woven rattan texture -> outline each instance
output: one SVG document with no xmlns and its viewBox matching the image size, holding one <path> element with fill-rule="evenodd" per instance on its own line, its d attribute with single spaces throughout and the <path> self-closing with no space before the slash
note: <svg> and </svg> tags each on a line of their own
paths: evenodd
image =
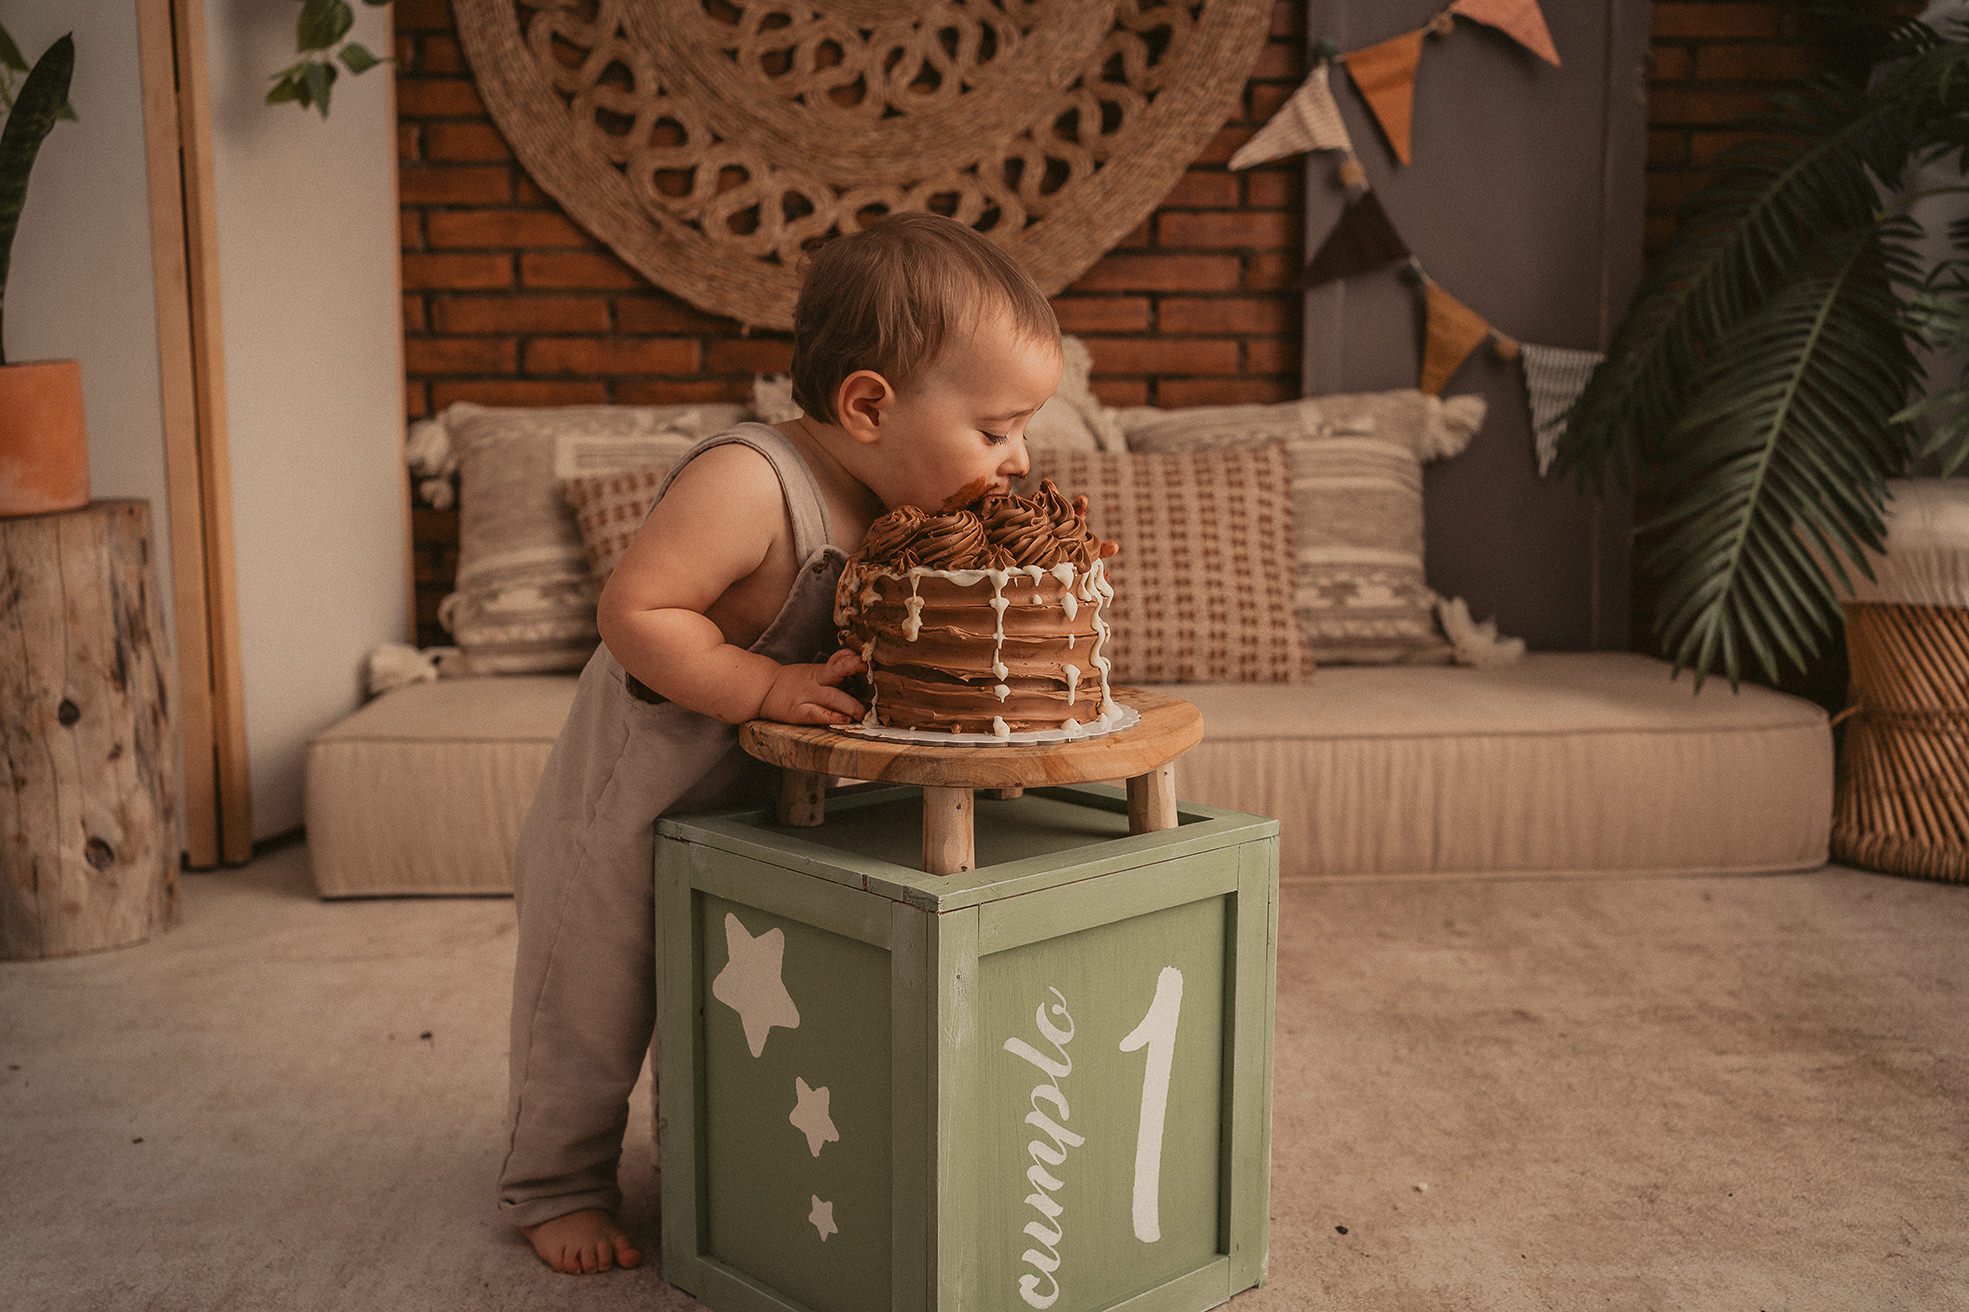
<svg viewBox="0 0 1969 1312">
<path fill-rule="evenodd" d="M 1953 607 L 1871 603 L 1846 606 L 1846 632 L 1852 690 L 1857 705 L 1841 746 L 1831 844 L 1835 858 L 1886 872 L 1959 882 L 1969 879 L 1969 610 Z"/>
<path fill-rule="evenodd" d="M 1235 107 L 1266 36 L 1271 0 L 931 3 L 908 0 L 768 0 L 740 5 L 716 0 L 454 0 L 457 29 L 490 113 L 537 184 L 647 279 L 702 308 L 756 326 L 789 330 L 804 248 L 891 211 L 936 210 L 976 228 L 1015 255 L 1049 296 L 1067 286 L 1148 215 Z"/>
</svg>

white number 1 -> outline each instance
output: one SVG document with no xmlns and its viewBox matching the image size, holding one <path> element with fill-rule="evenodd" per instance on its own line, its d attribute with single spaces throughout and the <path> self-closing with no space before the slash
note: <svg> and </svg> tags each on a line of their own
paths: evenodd
<svg viewBox="0 0 1969 1312">
<path fill-rule="evenodd" d="M 1164 966 L 1159 975 L 1153 1000 L 1141 1022 L 1120 1042 L 1120 1051 L 1130 1052 L 1147 1047 L 1136 1150 L 1132 1203 L 1134 1235 L 1144 1243 L 1160 1240 L 1159 1207 L 1159 1181 L 1165 1119 L 1183 985 L 1182 971 L 1173 966 Z"/>
</svg>

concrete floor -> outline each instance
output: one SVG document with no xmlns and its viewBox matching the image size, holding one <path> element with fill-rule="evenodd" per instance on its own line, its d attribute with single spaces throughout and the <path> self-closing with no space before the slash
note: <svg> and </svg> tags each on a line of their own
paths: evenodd
<svg viewBox="0 0 1969 1312">
<path fill-rule="evenodd" d="M 1632 880 L 1287 883 L 1281 897 L 1271 1282 L 1232 1301 L 1233 1309 L 1960 1309 L 1969 1297 L 1969 890 L 1831 868 L 1802 875 Z M 148 944 L 75 959 L 0 965 L 0 1303 L 5 1309 L 681 1309 L 696 1306 L 655 1269 L 575 1279 L 546 1272 L 495 1212 L 491 1191 L 500 1151 L 513 910 L 499 899 L 317 902 L 307 879 L 305 847 L 290 844 L 238 871 L 188 876 L 182 924 Z M 639 1092 L 624 1167 L 628 1224 L 655 1249 L 647 1090 Z"/>
</svg>

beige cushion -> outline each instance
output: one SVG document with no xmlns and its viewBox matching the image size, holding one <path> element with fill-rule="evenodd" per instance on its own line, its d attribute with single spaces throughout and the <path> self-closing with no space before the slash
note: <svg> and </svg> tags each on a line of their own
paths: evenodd
<svg viewBox="0 0 1969 1312">
<path fill-rule="evenodd" d="M 1315 658 L 1323 663 L 1447 662 L 1453 653 L 1436 622 L 1434 598 L 1424 574 L 1422 463 L 1461 452 L 1482 422 L 1486 403 L 1475 395 L 1444 399 L 1408 389 L 1376 393 L 1338 394 L 1279 403 L 1179 408 L 1129 407 L 1115 411 L 1133 451 L 1170 452 L 1287 442 L 1291 446 L 1296 558 L 1296 609 Z"/>
<path fill-rule="evenodd" d="M 1813 704 L 1747 684 L 1737 695 L 1715 680 L 1696 697 L 1665 663 L 1629 653 L 1535 653 L 1508 668 L 1326 667 L 1313 685 L 1182 685 L 1165 689 L 1200 706 L 1206 739 L 1177 761 L 1178 797 L 1279 818 L 1282 872 L 1287 876 L 1662 874 L 1805 869 L 1825 862 L 1831 811 L 1831 742 L 1825 714 Z M 388 692 L 314 740 L 307 753 L 306 816 L 315 880 L 323 895 L 506 892 L 517 830 L 575 692 L 575 676 L 425 681 Z"/>
<path fill-rule="evenodd" d="M 1091 356 L 1083 341 L 1068 334 L 1062 336 L 1062 376 L 1058 388 L 1028 423 L 1026 435 L 1033 448 L 1094 451 L 1122 451 L 1127 446 L 1115 412 L 1106 407 L 1090 390 Z M 787 421 L 804 413 L 791 397 L 791 377 L 783 374 L 755 378 L 752 396 L 753 415 L 768 423 Z"/>
<path fill-rule="evenodd" d="M 1033 474 L 1053 479 L 1068 497 L 1087 496 L 1089 528 L 1121 549 L 1104 563 L 1115 597 L 1105 616 L 1114 632 L 1102 651 L 1112 662 L 1111 680 L 1137 682 L 1218 681 L 1304 683 L 1315 669 L 1293 612 L 1291 458 L 1282 443 L 1267 446 L 1169 453 L 1046 452 Z"/>
<path fill-rule="evenodd" d="M 519 826 L 567 716 L 578 679 L 571 675 L 448 678 L 408 684 L 378 697 L 311 740 L 306 753 L 304 806 L 308 846 L 316 886 L 321 895 L 507 893 Z"/>
<path fill-rule="evenodd" d="M 1832 796 L 1831 737 L 1826 714 L 1813 703 L 1746 683 L 1736 695 L 1719 679 L 1692 696 L 1688 676 L 1671 682 L 1669 664 L 1633 653 L 1529 653 L 1520 663 L 1497 667 L 1325 667 L 1309 689 L 1192 685 L 1169 690 L 1199 706 L 1206 738 L 1177 764 L 1178 797 L 1274 816 L 1281 822 L 1281 869 L 1296 875 L 1647 874 L 1804 869 L 1827 860 Z"/>
<path fill-rule="evenodd" d="M 738 406 L 643 406 L 493 407 L 459 401 L 439 416 L 458 468 L 460 524 L 456 588 L 440 604 L 439 617 L 459 649 L 440 667 L 446 676 L 579 670 L 599 641 L 594 615 L 599 586 L 589 572 L 572 514 L 562 497 L 560 479 L 650 463 L 666 455 L 672 459 L 699 439 L 736 422 Z"/>
</svg>

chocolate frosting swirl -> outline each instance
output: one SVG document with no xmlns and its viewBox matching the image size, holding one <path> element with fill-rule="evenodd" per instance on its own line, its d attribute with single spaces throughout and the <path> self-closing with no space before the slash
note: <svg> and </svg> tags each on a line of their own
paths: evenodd
<svg viewBox="0 0 1969 1312">
<path fill-rule="evenodd" d="M 1066 499 L 1051 479 L 1044 479 L 1034 495 L 987 494 L 969 505 L 929 514 L 914 506 L 902 506 L 876 520 L 869 528 L 859 555 L 868 563 L 905 569 L 915 566 L 945 570 L 1038 566 L 1046 569 L 1067 561 L 1083 570 L 1117 549 L 1115 543 L 1102 541 L 1087 528 L 1087 498 Z"/>
</svg>

